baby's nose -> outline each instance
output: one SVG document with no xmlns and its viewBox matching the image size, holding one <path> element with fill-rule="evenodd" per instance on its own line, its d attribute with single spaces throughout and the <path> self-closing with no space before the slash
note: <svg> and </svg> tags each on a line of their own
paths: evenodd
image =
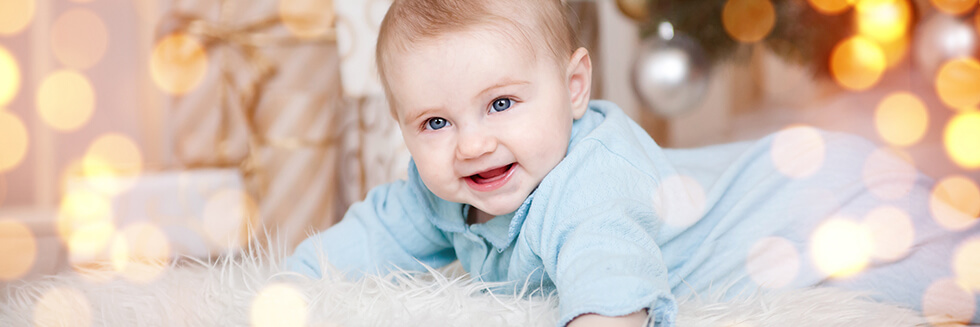
<svg viewBox="0 0 980 327">
<path fill-rule="evenodd" d="M 478 158 L 495 150 L 497 146 L 496 138 L 489 131 L 479 128 L 462 129 L 458 137 L 457 150 L 457 157 L 460 159 L 471 159 Z"/>
</svg>

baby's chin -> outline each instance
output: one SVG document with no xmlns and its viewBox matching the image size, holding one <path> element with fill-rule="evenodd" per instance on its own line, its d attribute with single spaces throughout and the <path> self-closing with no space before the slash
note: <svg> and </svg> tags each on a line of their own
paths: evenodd
<svg viewBox="0 0 980 327">
<path fill-rule="evenodd" d="M 512 202 L 517 202 L 515 203 L 502 204 L 496 205 L 474 204 L 469 204 L 473 207 L 483 212 L 493 216 L 499 216 L 508 214 L 512 213 L 518 209 L 523 203 L 523 198 L 522 201 L 509 201 Z"/>
</svg>

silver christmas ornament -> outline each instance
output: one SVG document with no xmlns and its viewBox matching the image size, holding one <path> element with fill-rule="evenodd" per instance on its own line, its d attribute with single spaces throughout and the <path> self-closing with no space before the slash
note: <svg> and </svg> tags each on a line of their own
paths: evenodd
<svg viewBox="0 0 980 327">
<path fill-rule="evenodd" d="M 683 34 L 675 33 L 670 23 L 661 23 L 657 35 L 646 38 L 641 44 L 635 59 L 632 74 L 632 83 L 635 91 L 647 107 L 658 115 L 669 117 L 681 116 L 697 106 L 703 99 L 707 91 L 709 68 L 709 63 L 701 46 L 693 39 Z"/>
<path fill-rule="evenodd" d="M 939 12 L 935 12 L 918 25 L 915 33 L 914 46 L 914 58 L 918 71 L 931 80 L 944 63 L 955 58 L 976 55 L 980 49 L 980 44 L 976 30 L 968 18 L 959 18 Z"/>
</svg>

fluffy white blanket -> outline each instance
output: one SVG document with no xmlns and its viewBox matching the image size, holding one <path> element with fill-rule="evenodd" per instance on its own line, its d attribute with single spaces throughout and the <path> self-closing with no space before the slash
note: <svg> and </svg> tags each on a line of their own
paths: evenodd
<svg viewBox="0 0 980 327">
<path fill-rule="evenodd" d="M 168 265 L 159 273 L 153 265 L 131 264 L 126 268 L 127 274 L 149 273 L 157 276 L 151 282 L 133 282 L 110 267 L 73 271 L 32 281 L 6 284 L 0 292 L 0 326 L 359 326 L 554 326 L 557 319 L 557 301 L 555 297 L 528 292 L 523 296 L 486 293 L 488 286 L 451 269 L 435 270 L 423 273 L 398 273 L 352 281 L 331 275 L 321 280 L 311 280 L 281 271 L 279 263 L 283 255 L 279 253 L 220 259 L 212 263 L 188 260 Z M 929 326 L 929 322 L 913 311 L 874 302 L 859 294 L 824 288 L 788 291 L 762 291 L 736 300 L 720 301 L 704 294 L 680 300 L 678 326 L 728 326 L 749 327 L 772 326 L 862 326 L 866 327 Z"/>
</svg>

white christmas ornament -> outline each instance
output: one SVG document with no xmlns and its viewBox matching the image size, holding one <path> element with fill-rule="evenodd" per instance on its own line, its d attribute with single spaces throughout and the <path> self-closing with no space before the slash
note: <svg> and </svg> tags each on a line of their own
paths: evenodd
<svg viewBox="0 0 980 327">
<path fill-rule="evenodd" d="M 925 19 L 916 30 L 914 44 L 914 57 L 917 68 L 923 75 L 930 79 L 934 78 L 939 69 L 946 61 L 960 57 L 976 55 L 980 49 L 980 42 L 975 28 L 969 21 L 945 14 L 936 12 Z"/>
<path fill-rule="evenodd" d="M 632 83 L 635 91 L 647 107 L 658 115 L 672 117 L 683 115 L 698 105 L 703 99 L 707 91 L 709 68 L 709 64 L 702 48 L 695 40 L 681 33 L 675 32 L 670 23 L 660 23 L 657 35 L 646 38 L 641 44 L 635 60 L 632 75 Z"/>
</svg>

